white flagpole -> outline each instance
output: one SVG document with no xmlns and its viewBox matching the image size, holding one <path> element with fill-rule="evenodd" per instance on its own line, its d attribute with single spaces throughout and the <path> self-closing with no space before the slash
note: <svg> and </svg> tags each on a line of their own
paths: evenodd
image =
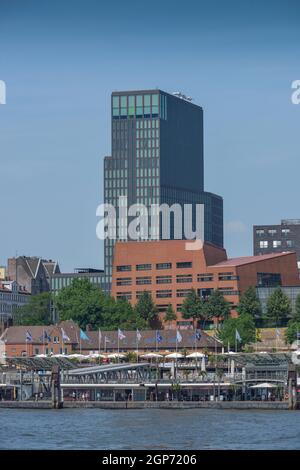
<svg viewBox="0 0 300 470">
<path fill-rule="evenodd" d="M 138 330 L 136 330 L 136 349 L 137 361 L 138 363 Z"/>
<path fill-rule="evenodd" d="M 119 329 L 117 333 L 118 337 L 118 344 L 117 342 L 118 348 L 118 356 L 119 354 Z"/>
<path fill-rule="evenodd" d="M 237 352 L 237 331 L 235 331 L 235 352 Z"/>
<path fill-rule="evenodd" d="M 156 341 L 156 353 L 158 349 L 157 335 L 157 329 L 156 332 L 156 337 L 155 335 Z"/>
</svg>

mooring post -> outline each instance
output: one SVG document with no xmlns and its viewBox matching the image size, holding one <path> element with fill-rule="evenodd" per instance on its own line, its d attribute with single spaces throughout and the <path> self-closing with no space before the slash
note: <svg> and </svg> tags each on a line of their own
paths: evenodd
<svg viewBox="0 0 300 470">
<path fill-rule="evenodd" d="M 61 397 L 60 375 L 60 366 L 56 365 L 52 367 L 51 384 L 52 405 L 52 408 L 58 409 L 63 407 L 63 403 Z"/>
</svg>

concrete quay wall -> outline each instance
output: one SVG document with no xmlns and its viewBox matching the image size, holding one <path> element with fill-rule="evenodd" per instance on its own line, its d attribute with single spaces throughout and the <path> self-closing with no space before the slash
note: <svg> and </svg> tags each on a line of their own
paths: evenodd
<svg viewBox="0 0 300 470">
<path fill-rule="evenodd" d="M 198 409 L 202 408 L 209 409 L 232 409 L 247 410 L 251 409 L 272 410 L 288 410 L 288 402 L 284 401 L 273 402 L 263 401 L 249 401 L 207 402 L 191 402 L 163 401 L 159 402 L 143 401 L 128 402 L 96 401 L 95 402 L 89 401 L 84 402 L 78 401 L 76 402 L 68 401 L 63 402 L 63 408 L 68 409 L 83 409 L 81 408 L 89 409 L 93 408 L 104 409 L 174 409 Z M 0 404 L 0 408 L 29 409 L 51 409 L 52 405 L 51 401 L 2 401 Z"/>
</svg>

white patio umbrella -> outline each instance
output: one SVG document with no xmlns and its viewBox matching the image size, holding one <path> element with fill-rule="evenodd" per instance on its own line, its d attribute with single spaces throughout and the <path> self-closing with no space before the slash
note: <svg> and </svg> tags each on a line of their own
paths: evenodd
<svg viewBox="0 0 300 470">
<path fill-rule="evenodd" d="M 38 354 L 34 357 L 39 358 L 44 358 L 48 356 L 45 354 Z"/>
<path fill-rule="evenodd" d="M 78 358 L 78 359 L 86 357 L 84 355 L 76 353 L 72 354 L 71 354 L 66 357 L 71 358 Z"/>
<path fill-rule="evenodd" d="M 250 388 L 259 389 L 276 388 L 277 386 L 277 385 L 270 383 L 264 382 L 266 383 L 262 383 L 251 386 Z"/>
<path fill-rule="evenodd" d="M 141 355 L 141 357 L 146 358 L 158 358 L 162 357 L 162 355 L 158 353 L 148 353 Z"/>
<path fill-rule="evenodd" d="M 176 359 L 185 357 L 180 353 L 172 353 L 167 355 L 166 354 L 165 358 Z"/>
<path fill-rule="evenodd" d="M 113 354 L 108 354 L 107 357 L 112 359 L 119 358 L 125 358 L 125 355 L 121 353 L 111 353 Z"/>
<path fill-rule="evenodd" d="M 56 357 L 54 358 L 61 357 L 67 357 L 63 354 L 58 354 L 60 353 L 52 355 L 52 357 Z"/>
<path fill-rule="evenodd" d="M 106 356 L 102 354 L 98 353 L 93 353 L 88 356 L 86 357 L 89 358 L 105 358 Z"/>
<path fill-rule="evenodd" d="M 204 358 L 205 356 L 205 354 L 198 352 L 194 352 L 186 356 L 186 358 Z"/>
</svg>

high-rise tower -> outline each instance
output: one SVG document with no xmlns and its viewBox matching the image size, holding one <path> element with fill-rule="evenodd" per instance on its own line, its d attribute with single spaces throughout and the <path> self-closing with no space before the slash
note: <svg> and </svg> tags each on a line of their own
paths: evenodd
<svg viewBox="0 0 300 470">
<path fill-rule="evenodd" d="M 112 155 L 104 159 L 104 201 L 118 207 L 118 196 L 127 196 L 128 207 L 133 204 L 142 203 L 148 208 L 153 204 L 190 204 L 194 207 L 198 204 L 204 204 L 204 239 L 218 246 L 223 246 L 223 201 L 221 197 L 204 191 L 203 138 L 203 110 L 181 94 L 172 95 L 160 90 L 113 92 L 111 97 L 112 133 Z M 111 277 L 113 249 L 115 241 L 111 239 L 105 239 L 105 273 Z M 161 238 L 161 227 L 151 227 L 149 238 Z M 175 235 L 173 226 L 171 238 Z"/>
</svg>

